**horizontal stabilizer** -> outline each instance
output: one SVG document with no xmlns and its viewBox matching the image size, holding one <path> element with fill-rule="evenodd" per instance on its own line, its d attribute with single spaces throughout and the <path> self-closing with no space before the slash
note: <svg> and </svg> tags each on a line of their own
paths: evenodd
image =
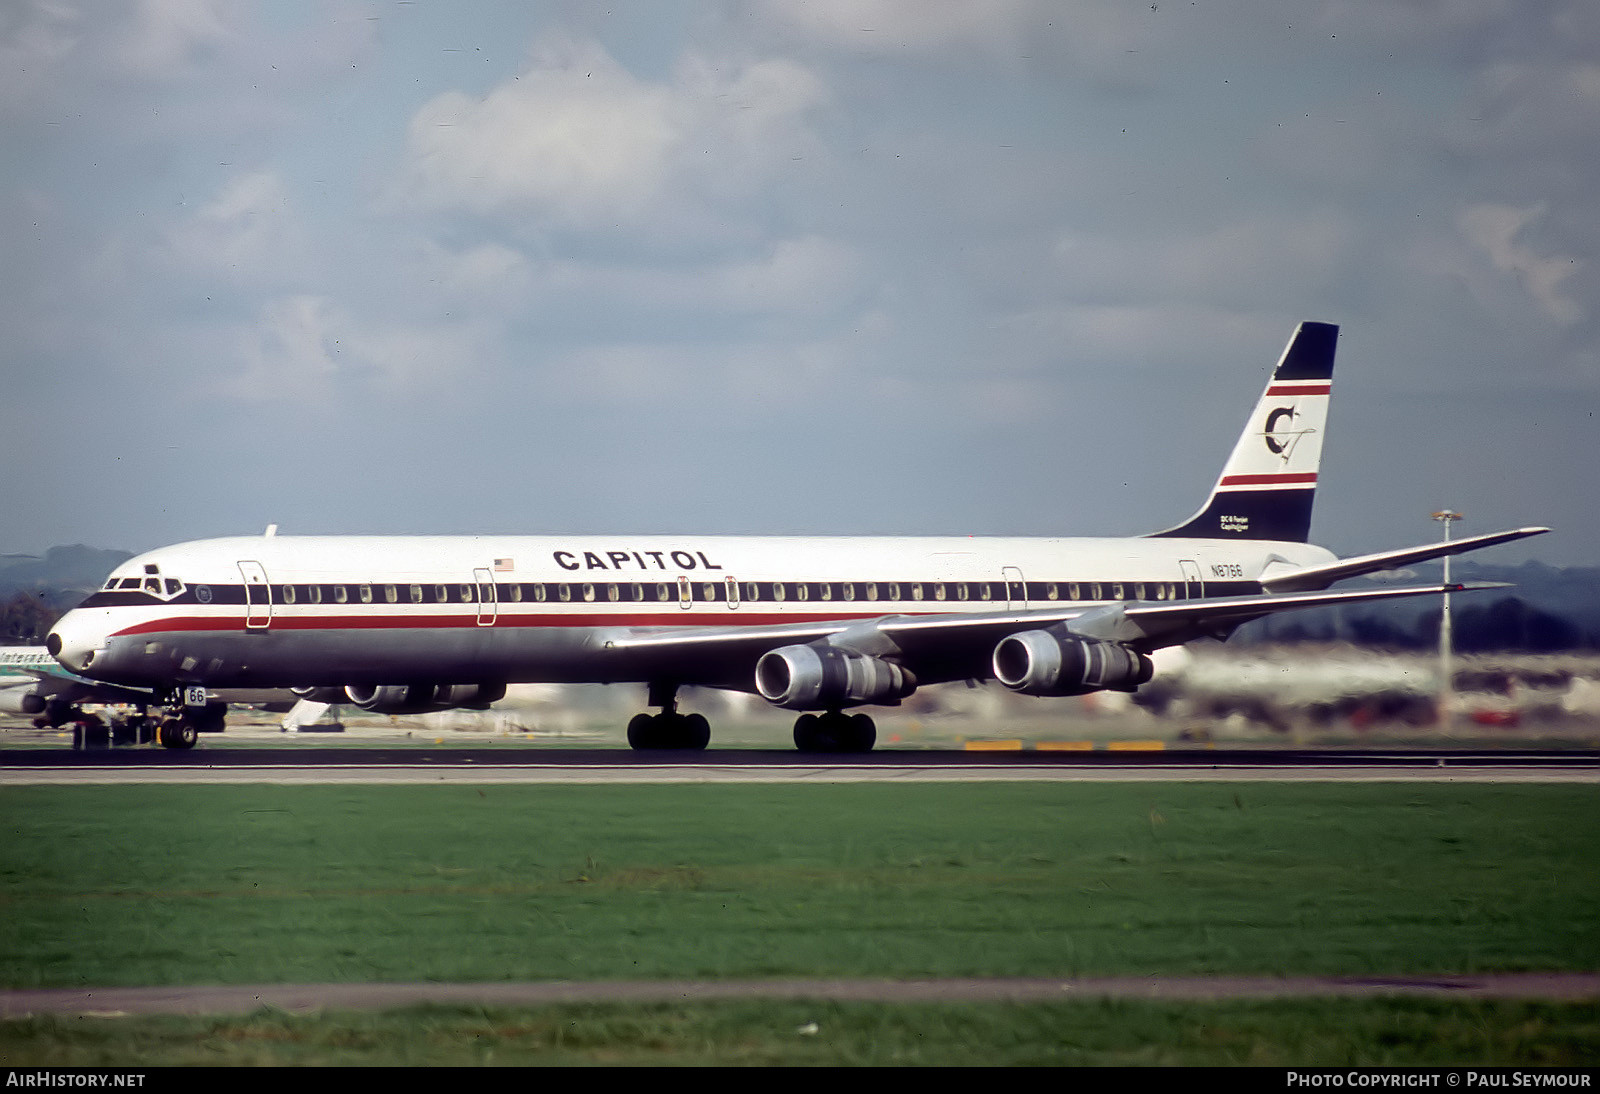
<svg viewBox="0 0 1600 1094">
<path fill-rule="evenodd" d="M 1529 527 L 1349 558 L 1322 565 L 1268 573 L 1263 576 L 1262 585 L 1268 592 L 1276 594 L 1322 589 L 1336 581 L 1419 562 L 1454 555 L 1545 533 L 1551 530 L 1543 527 Z"/>
</svg>

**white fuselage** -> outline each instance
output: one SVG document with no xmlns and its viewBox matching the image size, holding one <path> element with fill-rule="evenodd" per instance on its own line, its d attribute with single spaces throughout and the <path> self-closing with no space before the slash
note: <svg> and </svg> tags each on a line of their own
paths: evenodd
<svg viewBox="0 0 1600 1094">
<path fill-rule="evenodd" d="M 406 681 L 650 681 L 665 671 L 647 655 L 608 647 L 612 635 L 662 629 L 780 628 L 810 623 L 1096 605 L 1128 601 L 1161 602 L 1261 592 L 1260 577 L 1271 565 L 1303 567 L 1333 560 L 1325 549 L 1298 543 L 1141 538 L 492 537 L 313 537 L 257 536 L 190 542 L 141 555 L 116 568 L 103 589 L 57 623 L 61 663 L 105 680 L 128 684 L 281 687 Z M 750 690 L 743 668 L 709 662 L 681 681 Z"/>
</svg>

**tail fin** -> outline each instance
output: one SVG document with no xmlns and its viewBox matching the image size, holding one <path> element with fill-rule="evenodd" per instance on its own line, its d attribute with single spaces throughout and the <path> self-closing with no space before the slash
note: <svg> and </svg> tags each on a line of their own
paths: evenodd
<svg viewBox="0 0 1600 1094">
<path fill-rule="evenodd" d="M 1304 542 L 1308 537 L 1327 414 L 1338 326 L 1304 321 L 1291 339 L 1263 395 L 1247 423 L 1205 506 L 1185 524 L 1153 534 L 1157 537 L 1291 541 Z"/>
</svg>

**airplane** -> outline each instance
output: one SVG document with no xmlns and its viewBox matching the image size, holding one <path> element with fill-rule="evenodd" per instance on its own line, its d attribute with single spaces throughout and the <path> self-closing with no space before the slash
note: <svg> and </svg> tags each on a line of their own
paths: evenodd
<svg viewBox="0 0 1600 1094">
<path fill-rule="evenodd" d="M 147 708 L 159 705 L 161 698 L 150 688 L 130 688 L 89 679 L 63 669 L 46 647 L 28 646 L 24 647 L 0 647 L 0 713 L 33 717 L 34 726 L 57 728 L 71 724 L 87 738 L 123 741 L 136 741 L 144 727 Z M 115 717 L 109 728 L 99 716 L 84 711 L 82 703 L 133 709 L 132 715 Z"/>
<path fill-rule="evenodd" d="M 1184 524 L 1133 538 L 538 536 L 278 536 L 273 525 L 261 536 L 212 539 L 166 547 L 129 559 L 49 633 L 46 646 L 64 668 L 97 680 L 161 690 L 170 703 L 159 741 L 170 747 L 192 747 L 195 737 L 182 696 L 188 688 L 291 687 L 300 697 L 394 714 L 490 705 L 513 683 L 644 683 L 649 707 L 626 728 L 634 749 L 704 749 L 711 735 L 705 716 L 677 710 L 677 689 L 695 686 L 743 691 L 799 713 L 792 736 L 801 752 L 865 752 L 876 744 L 876 726 L 858 707 L 895 705 L 922 685 L 961 680 L 996 681 L 1017 693 L 1045 697 L 1134 690 L 1152 677 L 1151 651 L 1208 636 L 1225 637 L 1242 623 L 1280 611 L 1501 586 L 1449 584 L 1373 589 L 1329 589 L 1338 580 L 1545 533 L 1529 527 L 1342 559 L 1307 541 L 1326 425 L 1338 326 L 1306 321 L 1297 327 L 1203 506 Z"/>
<path fill-rule="evenodd" d="M 33 717 L 35 727 L 81 726 L 88 741 L 96 744 L 102 739 L 120 744 L 149 740 L 155 728 L 148 711 L 163 706 L 163 695 L 155 688 L 121 686 L 83 677 L 65 670 L 44 646 L 0 647 L 0 713 Z M 208 690 L 189 707 L 188 718 L 197 731 L 222 731 L 228 706 L 238 704 L 295 716 L 284 720 L 286 730 L 314 722 L 327 708 L 301 700 L 285 689 L 249 690 Z M 83 710 L 83 704 L 117 709 L 108 727 L 99 715 Z"/>
<path fill-rule="evenodd" d="M 156 703 L 158 697 L 149 689 L 125 688 L 82 677 L 65 670 L 44 646 L 0 647 L 0 713 L 39 716 L 47 725 L 60 726 L 82 715 L 77 704 L 136 705 Z"/>
</svg>

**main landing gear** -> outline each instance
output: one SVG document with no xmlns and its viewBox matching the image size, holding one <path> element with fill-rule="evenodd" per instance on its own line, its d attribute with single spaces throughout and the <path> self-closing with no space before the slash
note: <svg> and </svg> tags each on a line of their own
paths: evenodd
<svg viewBox="0 0 1600 1094">
<path fill-rule="evenodd" d="M 841 711 L 830 711 L 820 715 L 803 714 L 795 721 L 794 738 L 797 750 L 804 752 L 858 753 L 871 751 L 876 741 L 876 730 L 874 721 L 865 714 L 846 715 Z"/>
<path fill-rule="evenodd" d="M 630 746 L 636 750 L 704 750 L 710 741 L 710 725 L 703 715 L 696 713 L 686 715 L 678 712 L 675 699 L 676 685 L 651 685 L 649 690 L 649 705 L 662 707 L 660 714 L 641 713 L 631 720 L 627 728 L 627 736 Z"/>
<path fill-rule="evenodd" d="M 661 707 L 660 714 L 640 713 L 627 724 L 627 740 L 634 750 L 704 750 L 709 743 L 710 727 L 705 717 L 697 713 L 684 715 L 676 709 L 676 685 L 650 684 L 648 705 Z M 876 742 L 876 724 L 865 714 L 850 715 L 835 709 L 821 714 L 802 713 L 794 724 L 794 739 L 797 750 L 808 753 L 864 753 L 872 750 Z"/>
</svg>

